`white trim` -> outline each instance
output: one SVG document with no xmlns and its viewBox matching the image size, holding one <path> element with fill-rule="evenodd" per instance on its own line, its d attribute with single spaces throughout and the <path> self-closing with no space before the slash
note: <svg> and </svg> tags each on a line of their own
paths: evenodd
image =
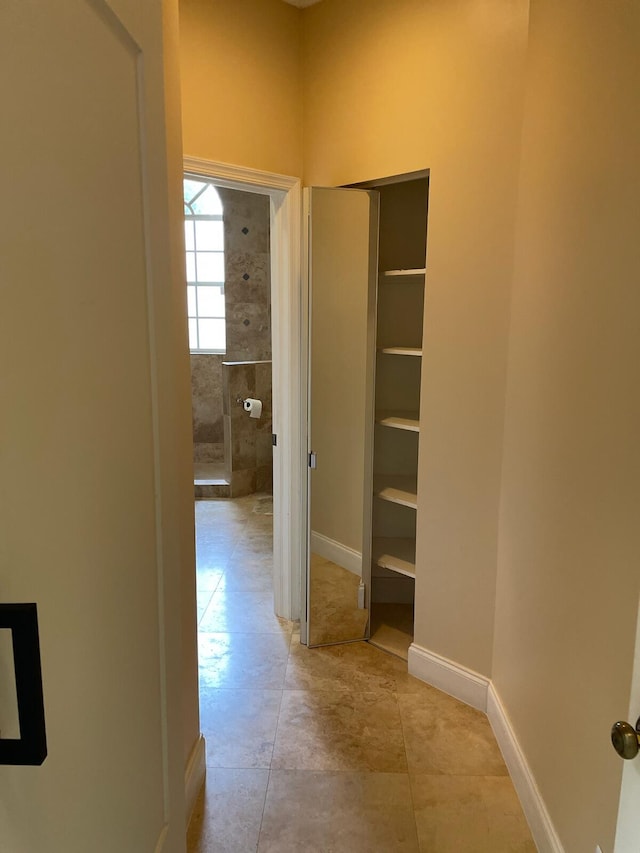
<svg viewBox="0 0 640 853">
<path fill-rule="evenodd" d="M 410 674 L 436 687 L 444 692 L 481 711 L 486 712 L 487 708 L 487 695 L 490 682 L 488 678 L 455 663 L 435 653 L 421 647 L 414 643 L 409 647 L 408 656 L 408 670 Z"/>
<path fill-rule="evenodd" d="M 494 686 L 490 682 L 487 699 L 487 710 L 488 718 L 501 751 L 531 830 L 537 848 L 540 853 L 564 853 L 564 849 L 556 832 L 532 772 L 520 747 L 506 712 L 497 694 Z"/>
<path fill-rule="evenodd" d="M 341 567 L 361 577 L 362 575 L 362 554 L 337 541 L 318 533 L 312 530 L 310 535 L 311 547 L 311 551 L 321 557 L 332 562 Z"/>
<path fill-rule="evenodd" d="M 186 827 L 188 827 L 196 802 L 198 796 L 205 781 L 206 773 L 206 744 L 204 736 L 200 735 L 193 748 L 185 769 L 184 785 L 185 791 L 185 809 Z"/>
<path fill-rule="evenodd" d="M 301 372 L 301 290 L 300 259 L 301 184 L 298 178 L 185 156 L 183 163 L 185 172 L 213 178 L 218 186 L 269 195 L 271 204 L 272 355 L 274 400 L 273 407 L 273 431 L 278 435 L 278 443 L 274 450 L 274 602 L 276 614 L 288 619 L 299 619 L 303 567 L 300 558 L 303 548 L 302 492 L 306 485 L 306 469 L 302 464 L 300 423 L 302 419 L 300 392 Z"/>
<path fill-rule="evenodd" d="M 218 185 L 232 189 L 236 189 L 238 184 L 242 184 L 245 190 L 251 185 L 254 192 L 269 195 L 271 190 L 279 190 L 287 192 L 301 182 L 298 178 L 234 165 L 215 161 L 211 161 L 195 157 L 185 156 L 183 159 L 184 171 L 215 178 Z"/>
</svg>

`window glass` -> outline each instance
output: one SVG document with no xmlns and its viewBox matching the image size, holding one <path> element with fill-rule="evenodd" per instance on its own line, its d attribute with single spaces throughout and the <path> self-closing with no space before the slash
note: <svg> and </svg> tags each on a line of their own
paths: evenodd
<svg viewBox="0 0 640 853">
<path fill-rule="evenodd" d="M 187 251 L 192 251 L 195 249 L 194 234 L 194 221 L 185 221 L 185 247 Z"/>
<path fill-rule="evenodd" d="M 225 347 L 225 323 L 223 319 L 201 319 L 199 322 L 199 349 L 224 351 Z"/>
<path fill-rule="evenodd" d="M 197 274 L 197 282 L 224 282 L 224 257 L 222 252 L 196 252 Z"/>
<path fill-rule="evenodd" d="M 198 287 L 198 315 L 201 317 L 209 317 L 224 318 L 225 310 L 224 296 L 221 287 Z"/>
<path fill-rule="evenodd" d="M 195 252 L 186 252 L 186 278 L 188 282 L 196 282 Z"/>
<path fill-rule="evenodd" d="M 197 350 L 198 348 L 197 323 L 197 319 L 189 319 L 188 323 L 189 325 L 189 344 L 191 350 Z"/>
<path fill-rule="evenodd" d="M 222 206 L 220 198 L 216 190 L 212 185 L 208 185 L 205 190 L 190 201 L 190 205 L 194 214 L 208 215 L 217 214 L 222 215 Z"/>
<path fill-rule="evenodd" d="M 187 286 L 187 293 L 188 315 L 190 317 L 196 317 L 197 315 L 196 301 L 195 286 Z"/>
<path fill-rule="evenodd" d="M 223 242 L 223 224 L 222 220 L 195 220 L 195 233 L 196 247 L 198 251 L 206 250 L 223 251 L 224 247 Z"/>
<path fill-rule="evenodd" d="M 189 322 L 189 343 L 192 352 L 204 351 L 225 352 L 225 308 L 224 289 L 225 275 L 223 206 L 217 189 L 207 180 L 189 176 L 184 178 L 185 234 L 187 293 L 187 302 Z"/>
</svg>

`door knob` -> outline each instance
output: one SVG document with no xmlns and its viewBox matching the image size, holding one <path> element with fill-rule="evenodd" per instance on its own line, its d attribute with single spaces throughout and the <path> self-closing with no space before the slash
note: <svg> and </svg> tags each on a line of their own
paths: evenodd
<svg viewBox="0 0 640 853">
<path fill-rule="evenodd" d="M 624 759 L 631 759 L 635 758 L 640 750 L 640 718 L 638 718 L 635 729 L 627 722 L 623 721 L 619 721 L 614 724 L 611 730 L 611 740 L 614 748 L 619 755 Z"/>
</svg>

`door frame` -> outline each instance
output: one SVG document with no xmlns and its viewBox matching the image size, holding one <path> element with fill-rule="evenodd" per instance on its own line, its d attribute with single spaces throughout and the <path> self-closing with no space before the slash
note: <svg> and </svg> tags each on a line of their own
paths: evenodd
<svg viewBox="0 0 640 853">
<path fill-rule="evenodd" d="M 270 260 L 271 268 L 273 423 L 273 431 L 277 438 L 273 459 L 274 529 L 274 562 L 273 577 L 275 614 L 293 621 L 300 618 L 302 585 L 303 555 L 306 551 L 306 537 L 303 526 L 303 491 L 306 487 L 306 471 L 303 465 L 304 449 L 301 426 L 303 417 L 301 388 L 303 383 L 301 342 L 302 334 L 301 261 L 301 180 L 297 178 L 185 155 L 183 159 L 184 171 L 212 179 L 220 187 L 270 196 L 271 222 Z"/>
</svg>

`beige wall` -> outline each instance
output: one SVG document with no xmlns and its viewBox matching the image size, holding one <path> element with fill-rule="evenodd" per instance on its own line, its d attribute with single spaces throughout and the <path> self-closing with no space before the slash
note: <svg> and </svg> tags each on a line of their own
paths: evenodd
<svg viewBox="0 0 640 853">
<path fill-rule="evenodd" d="M 186 155 L 205 158 L 288 175 L 301 175 L 301 156 L 300 39 L 300 10 L 277 0 L 180 0 L 181 58 L 184 150 Z"/>
<path fill-rule="evenodd" d="M 530 33 L 528 0 L 327 0 L 302 12 L 304 70 L 300 103 L 282 77 L 259 90 L 275 116 L 303 105 L 305 183 L 340 185 L 423 168 L 431 169 L 422 415 L 429 428 L 421 438 L 416 642 L 493 677 L 567 852 L 612 848 L 621 765 L 607 741 L 611 722 L 627 714 L 638 597 L 637 538 L 640 421 L 637 395 L 638 239 L 638 67 L 634 59 L 640 24 L 638 7 L 622 1 L 533 0 Z M 300 156 L 287 147 L 297 166 L 279 167 L 269 151 L 282 127 L 264 127 L 265 141 L 243 137 L 235 117 L 227 128 L 194 131 L 196 98 L 184 115 L 187 153 L 288 172 L 299 168 Z M 254 92 L 223 56 L 218 34 L 217 67 L 228 91 L 221 98 L 243 117 L 254 105 Z M 184 0 L 183 57 L 192 40 L 202 56 L 212 24 L 200 3 Z M 259 9 L 240 34 L 232 11 L 217 28 L 245 44 L 266 24 Z M 278 2 L 270 23 L 297 38 L 291 12 Z M 273 74 L 274 52 L 256 50 L 256 76 Z M 509 377 L 505 411 L 505 385 L 509 337 Z"/>
<path fill-rule="evenodd" d="M 431 168 L 425 344 L 421 415 L 430 428 L 421 436 L 419 534 L 416 592 L 416 642 L 487 675 L 491 670 L 497 539 L 497 519 L 512 241 L 528 5 L 524 0 L 489 2 L 450 0 L 427 3 L 412 0 L 325 0 L 303 12 L 305 182 L 325 185 L 348 183 L 426 168 Z"/>
<path fill-rule="evenodd" d="M 608 741 L 610 725 L 627 714 L 640 579 L 640 450 L 639 364 L 640 270 L 640 123 L 638 110 L 640 6 L 624 2 L 535 0 L 532 4 L 528 77 L 520 182 L 507 401 L 494 662 L 494 679 L 567 851 L 612 850 L 621 766 Z"/>
</svg>

